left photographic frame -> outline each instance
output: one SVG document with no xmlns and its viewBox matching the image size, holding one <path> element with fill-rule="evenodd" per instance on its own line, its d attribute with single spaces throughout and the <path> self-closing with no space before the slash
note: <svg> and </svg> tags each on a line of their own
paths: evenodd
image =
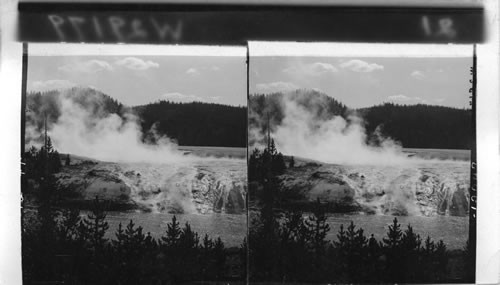
<svg viewBox="0 0 500 285">
<path fill-rule="evenodd" d="M 245 280 L 247 217 L 246 198 L 247 194 L 246 133 L 247 116 L 246 73 L 246 47 L 49 44 L 28 44 L 24 50 L 23 102 L 22 169 L 21 188 L 23 197 L 22 214 L 22 257 L 24 282 L 87 282 L 99 284 L 120 283 L 124 284 L 231 280 L 236 282 Z"/>
</svg>

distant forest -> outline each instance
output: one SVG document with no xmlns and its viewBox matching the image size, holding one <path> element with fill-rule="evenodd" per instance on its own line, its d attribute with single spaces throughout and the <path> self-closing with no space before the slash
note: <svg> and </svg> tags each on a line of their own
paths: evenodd
<svg viewBox="0 0 500 285">
<path fill-rule="evenodd" d="M 460 109 L 448 107 L 419 104 L 415 105 L 400 105 L 389 103 L 361 109 L 351 109 L 337 100 L 323 93 L 313 90 L 300 89 L 286 94 L 280 92 L 269 94 L 255 94 L 250 96 L 248 104 L 249 108 L 249 129 L 257 128 L 264 133 L 267 127 L 268 121 L 272 132 L 284 119 L 283 100 L 285 96 L 299 105 L 312 112 L 314 117 L 320 120 L 330 119 L 336 116 L 341 116 L 349 122 L 349 115 L 355 114 L 363 119 L 368 143 L 377 144 L 379 135 L 391 138 L 406 148 L 430 148 L 453 149 L 471 149 L 473 141 L 471 130 L 472 124 L 472 113 L 470 109 Z M 255 142 L 249 142 L 250 146 Z"/>
<path fill-rule="evenodd" d="M 259 129 L 263 134 L 266 130 L 268 121 L 273 131 L 282 122 L 284 115 L 283 97 L 286 96 L 297 104 L 312 112 L 314 117 L 321 119 L 330 119 L 337 115 L 349 120 L 349 114 L 356 114 L 363 118 L 367 135 L 367 142 L 377 143 L 378 134 L 394 139 L 407 148 L 428 148 L 471 149 L 473 141 L 471 133 L 472 121 L 472 114 L 471 110 L 429 105 L 400 105 L 388 103 L 367 108 L 351 109 L 337 100 L 321 92 L 301 89 L 288 93 L 257 94 L 251 95 L 248 104 L 248 129 Z M 246 147 L 247 143 L 247 109 L 243 107 L 198 102 L 186 103 L 179 103 L 160 101 L 140 106 L 128 107 L 102 92 L 89 88 L 74 87 L 63 95 L 60 91 L 32 92 L 27 95 L 27 124 L 36 128 L 42 134 L 45 114 L 49 126 L 57 121 L 61 113 L 58 97 L 67 96 L 76 104 L 89 111 L 91 115 L 98 118 L 114 113 L 124 118 L 125 114 L 131 112 L 137 115 L 146 141 L 154 140 L 149 131 L 153 128 L 158 135 L 166 136 L 177 141 L 179 145 L 194 146 Z"/>
<path fill-rule="evenodd" d="M 155 130 L 161 134 L 166 134 L 171 138 L 175 138 L 179 145 L 198 146 L 246 147 L 246 107 L 237 107 L 225 105 L 196 102 L 188 103 L 176 103 L 165 101 L 160 101 L 155 103 L 139 106 L 133 108 L 141 119 L 141 125 L 143 130 L 150 130 L 155 124 Z"/>
<path fill-rule="evenodd" d="M 27 125 L 34 126 L 39 133 L 43 133 L 44 121 L 44 115 L 47 115 L 47 123 L 49 127 L 57 121 L 61 114 L 60 97 L 65 96 L 77 105 L 85 109 L 94 117 L 103 117 L 114 113 L 125 119 L 125 114 L 132 113 L 138 116 L 144 140 L 149 142 L 154 141 L 149 132 L 153 126 L 156 133 L 161 136 L 167 136 L 183 146 L 209 146 L 232 147 L 246 147 L 246 107 L 238 107 L 226 105 L 199 102 L 185 103 L 177 103 L 166 101 L 160 101 L 140 106 L 130 107 L 126 106 L 109 96 L 97 90 L 90 88 L 75 87 L 64 92 L 58 91 L 36 92 L 30 92 L 27 97 Z"/>
<path fill-rule="evenodd" d="M 368 134 L 373 135 L 378 125 L 384 136 L 390 137 L 402 143 L 405 148 L 427 148 L 450 149 L 471 149 L 473 143 L 472 128 L 472 114 L 471 110 L 461 109 L 439 106 L 423 105 L 424 104 L 412 105 L 398 105 L 390 103 L 357 110 L 365 121 L 365 127 Z"/>
</svg>

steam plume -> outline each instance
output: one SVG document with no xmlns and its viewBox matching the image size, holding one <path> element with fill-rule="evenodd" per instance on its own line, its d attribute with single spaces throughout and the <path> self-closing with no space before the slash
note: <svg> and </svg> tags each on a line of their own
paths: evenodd
<svg viewBox="0 0 500 285">
<path fill-rule="evenodd" d="M 136 116 L 130 112 L 121 117 L 114 113 L 107 113 L 102 107 L 104 103 L 102 98 L 98 96 L 86 96 L 86 105 L 77 104 L 74 99 L 76 94 L 70 94 L 72 90 L 65 90 L 57 98 L 57 103 L 60 115 L 55 123 L 51 125 L 48 132 L 56 149 L 60 152 L 74 154 L 112 162 L 141 162 L 164 163 L 185 161 L 191 158 L 177 150 L 177 145 L 168 138 L 159 136 L 152 129 L 151 131 L 157 143 L 154 145 L 146 144 L 141 140 L 142 132 Z M 28 143 L 30 137 L 35 137 L 33 126 L 27 124 L 26 128 L 29 132 Z"/>
<path fill-rule="evenodd" d="M 381 144 L 377 147 L 366 144 L 366 137 L 365 130 L 362 124 L 362 119 L 351 114 L 349 122 L 340 116 L 336 116 L 331 119 L 316 116 L 318 113 L 313 110 L 307 110 L 293 101 L 284 99 L 283 104 L 284 112 L 285 116 L 282 122 L 272 134 L 278 147 L 283 153 L 296 155 L 329 163 L 346 164 L 389 164 L 405 162 L 409 159 L 401 153 L 401 148 L 394 141 L 388 138 L 381 138 Z M 322 104 L 319 100 L 317 104 Z"/>
<path fill-rule="evenodd" d="M 280 151 L 285 154 L 297 156 L 334 164 L 359 165 L 388 165 L 416 162 L 423 160 L 415 157 L 409 157 L 404 153 L 399 143 L 382 135 L 377 128 L 374 134 L 377 138 L 377 145 L 373 145 L 368 142 L 363 120 L 353 112 L 346 119 L 341 116 L 332 116 L 328 112 L 326 96 L 316 96 L 317 94 L 299 97 L 284 93 L 278 104 L 282 115 L 282 121 L 271 128 L 271 135 Z M 258 143 L 265 141 L 265 135 L 260 128 L 250 128 L 249 133 L 250 142 L 256 142 L 252 147 L 263 147 Z M 249 118 L 260 123 L 256 125 L 264 126 L 268 124 L 267 119 L 250 112 Z M 300 101 L 307 97 L 307 107 Z"/>
</svg>

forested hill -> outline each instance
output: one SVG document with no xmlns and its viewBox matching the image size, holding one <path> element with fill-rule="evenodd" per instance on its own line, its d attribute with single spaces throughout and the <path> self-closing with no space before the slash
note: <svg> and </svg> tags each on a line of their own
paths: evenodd
<svg viewBox="0 0 500 285">
<path fill-rule="evenodd" d="M 49 128 L 58 120 L 61 114 L 64 102 L 72 102 L 71 107 L 86 110 L 92 118 L 103 118 L 109 114 L 114 113 L 121 116 L 130 110 L 118 101 L 103 93 L 92 88 L 76 87 L 63 90 L 54 90 L 42 92 L 28 92 L 26 100 L 26 125 L 31 127 L 35 133 L 43 133 L 45 117 Z M 41 135 L 38 139 L 43 142 L 43 138 Z M 35 140 L 38 138 L 30 138 Z"/>
<path fill-rule="evenodd" d="M 473 141 L 471 133 L 472 119 L 472 114 L 471 110 L 453 108 L 449 107 L 426 105 L 421 104 L 415 105 L 398 105 L 390 103 L 357 110 L 359 115 L 363 116 L 365 123 L 365 127 L 368 134 L 372 135 L 378 126 L 383 135 L 390 137 L 402 143 L 405 148 L 430 148 L 453 149 L 471 149 Z"/>
<path fill-rule="evenodd" d="M 262 94 L 251 95 L 249 101 L 249 130 L 259 130 L 264 135 L 268 121 L 273 131 L 284 119 L 284 102 L 292 101 L 310 111 L 314 119 L 329 119 L 335 116 L 341 116 L 348 120 L 349 114 L 356 114 L 363 119 L 367 134 L 367 141 L 377 144 L 377 133 L 401 143 L 403 147 L 412 148 L 470 149 L 473 141 L 471 133 L 471 111 L 467 110 L 440 106 L 424 105 L 398 105 L 390 103 L 359 109 L 350 109 L 340 102 L 326 94 L 312 90 L 301 89 L 286 94 L 282 93 Z M 249 145 L 255 142 L 250 141 Z"/>
<path fill-rule="evenodd" d="M 249 114 L 248 129 L 260 129 L 261 132 L 265 132 L 269 121 L 269 124 L 272 130 L 282 123 L 284 117 L 285 107 L 284 102 L 293 102 L 306 110 L 310 110 L 313 118 L 320 119 L 330 119 L 337 115 L 345 116 L 348 109 L 344 104 L 325 94 L 314 90 L 303 89 L 299 89 L 286 94 L 278 92 L 269 94 L 255 94 L 251 95 L 248 102 Z M 254 144 L 250 140 L 249 145 Z"/>
<path fill-rule="evenodd" d="M 179 145 L 202 146 L 246 147 L 246 114 L 246 107 L 239 107 L 217 104 L 196 102 L 190 103 L 176 103 L 165 101 L 160 101 L 155 103 L 139 106 L 133 108 L 141 119 L 141 126 L 143 130 L 150 130 L 155 124 L 155 130 L 161 134 L 168 134 L 169 137 L 176 139 Z"/>
<path fill-rule="evenodd" d="M 26 106 L 27 124 L 39 134 L 43 133 L 44 120 L 46 116 L 49 128 L 58 120 L 61 115 L 63 104 L 67 99 L 71 100 L 73 106 L 77 106 L 85 110 L 93 118 L 102 118 L 114 113 L 126 120 L 125 114 L 130 113 L 137 115 L 143 134 L 148 134 L 154 124 L 156 133 L 161 136 L 166 136 L 177 141 L 179 145 L 198 146 L 246 147 L 246 118 L 247 112 L 245 107 L 238 107 L 219 104 L 213 104 L 197 102 L 191 103 L 176 103 L 164 101 L 160 101 L 141 106 L 131 107 L 126 106 L 109 96 L 93 88 L 81 87 L 76 87 L 61 91 L 57 90 L 43 92 L 28 92 Z M 145 140 L 151 141 L 151 137 L 144 137 Z M 39 136 L 42 141 L 43 136 Z"/>
</svg>

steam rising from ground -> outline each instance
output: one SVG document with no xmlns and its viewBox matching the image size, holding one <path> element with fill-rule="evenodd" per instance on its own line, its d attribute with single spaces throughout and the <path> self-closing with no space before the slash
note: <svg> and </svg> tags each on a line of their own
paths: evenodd
<svg viewBox="0 0 500 285">
<path fill-rule="evenodd" d="M 445 215 L 466 216 L 468 207 L 469 170 L 468 161 L 444 159 L 418 157 L 409 157 L 397 142 L 383 136 L 380 131 L 375 131 L 377 145 L 371 144 L 367 137 L 362 118 L 352 114 L 346 119 L 340 116 L 333 116 L 329 110 L 328 97 L 311 94 L 294 93 L 273 97 L 269 100 L 279 100 L 265 106 L 260 114 L 273 114 L 275 118 L 264 118 L 256 112 L 250 113 L 249 117 L 258 127 L 249 130 L 250 141 L 261 143 L 266 141 L 266 136 L 261 127 L 270 125 L 271 135 L 275 142 L 277 149 L 284 154 L 318 161 L 320 164 L 305 164 L 301 158 L 295 161 L 304 167 L 291 167 L 281 176 L 281 188 L 291 191 L 296 191 L 308 201 L 320 200 L 346 206 L 360 207 L 360 212 L 383 215 L 422 215 L 426 216 Z M 263 148 L 259 144 L 253 146 Z M 278 124 L 276 117 L 280 119 Z"/>
<path fill-rule="evenodd" d="M 418 158 L 411 158 L 402 152 L 402 147 L 392 139 L 384 137 L 376 130 L 377 141 L 379 142 L 377 146 L 367 143 L 367 138 L 362 119 L 355 114 L 351 114 L 347 120 L 340 116 L 332 117 L 325 113 L 327 102 L 321 96 L 314 96 L 313 103 L 307 109 L 293 100 L 291 96 L 284 95 L 280 103 L 284 116 L 281 124 L 275 127 L 271 134 L 277 146 L 278 150 L 287 155 L 292 155 L 328 163 L 350 165 L 390 165 L 417 162 L 423 160 Z M 263 134 L 256 130 L 249 130 L 249 136 L 257 141 L 263 141 Z"/>
<path fill-rule="evenodd" d="M 168 138 L 159 136 L 151 129 L 152 134 L 155 138 L 156 144 L 146 144 L 141 140 L 142 132 L 136 116 L 131 113 L 125 114 L 123 118 L 114 113 L 107 113 L 102 109 L 103 99 L 97 96 L 91 97 L 93 101 L 83 107 L 74 101 L 75 94 L 70 94 L 70 91 L 60 93 L 57 103 L 61 114 L 55 123 L 49 127 L 48 133 L 52 140 L 54 146 L 59 152 L 74 154 L 111 162 L 136 162 L 169 163 L 181 162 L 190 159 L 177 150 L 177 145 Z M 27 126 L 27 130 L 32 130 L 31 126 Z"/>
<path fill-rule="evenodd" d="M 407 161 L 407 157 L 401 153 L 401 149 L 393 140 L 386 138 L 382 138 L 380 147 L 369 146 L 366 142 L 366 134 L 360 118 L 352 115 L 349 122 L 340 116 L 336 116 L 332 119 L 316 118 L 314 110 L 308 110 L 294 102 L 289 100 L 284 100 L 283 104 L 285 116 L 281 125 L 272 133 L 278 147 L 283 153 L 296 155 L 329 163 L 348 164 L 389 164 Z"/>
<path fill-rule="evenodd" d="M 48 133 L 55 149 L 61 153 L 67 153 L 95 159 L 103 161 L 96 164 L 79 164 L 75 167 L 63 168 L 63 174 L 58 176 L 60 185 L 69 185 L 82 193 L 83 197 L 93 197 L 97 194 L 107 199 L 121 199 L 122 195 L 129 195 L 130 200 L 141 209 L 155 212 L 172 211 L 178 213 L 210 213 L 216 211 L 226 211 L 241 212 L 245 205 L 244 200 L 246 189 L 246 163 L 244 159 L 222 158 L 205 155 L 186 154 L 178 149 L 178 145 L 167 137 L 158 135 L 154 127 L 144 136 L 140 126 L 139 118 L 125 108 L 121 108 L 123 114 L 110 113 L 109 101 L 101 94 L 89 89 L 70 89 L 59 93 L 39 105 L 39 112 L 27 112 L 26 138 L 28 145 L 36 145 L 41 136 L 40 126 L 44 119 L 44 114 L 51 115 L 57 114 L 57 119 L 52 118 L 48 120 Z M 151 140 L 151 144 L 143 141 L 143 136 Z"/>
</svg>

